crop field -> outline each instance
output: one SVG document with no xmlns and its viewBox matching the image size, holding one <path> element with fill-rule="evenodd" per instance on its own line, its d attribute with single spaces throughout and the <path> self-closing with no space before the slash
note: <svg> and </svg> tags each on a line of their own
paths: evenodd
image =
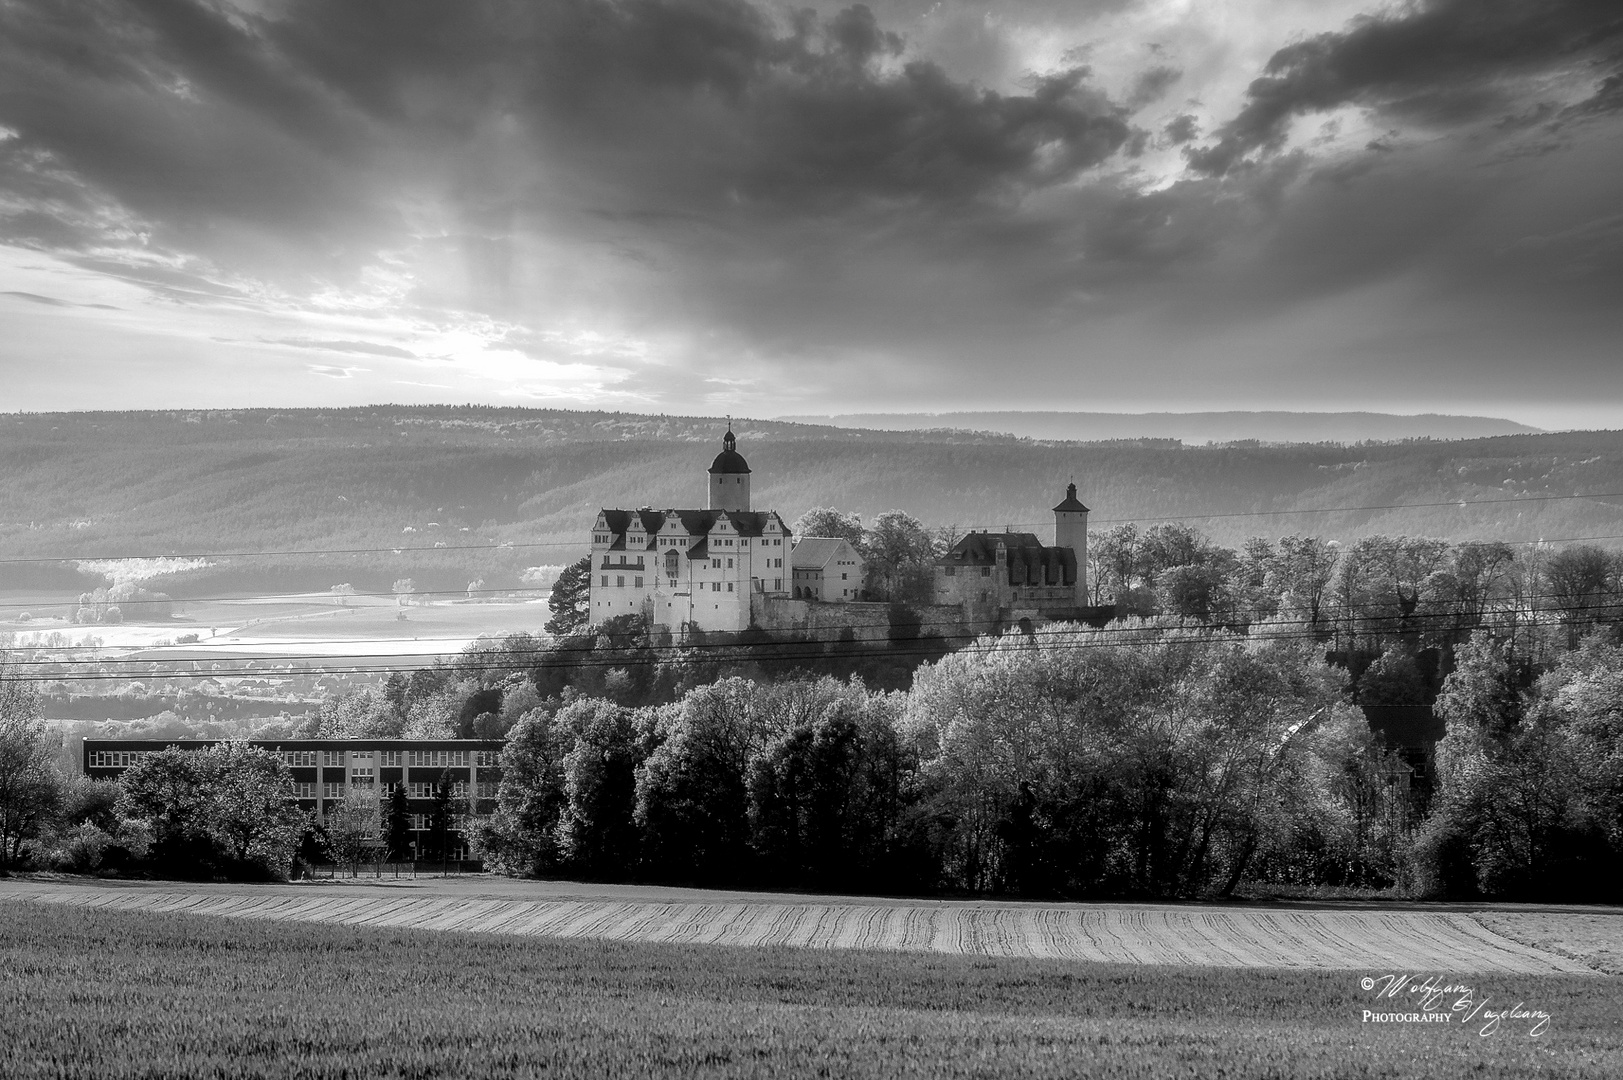
<svg viewBox="0 0 1623 1080">
<path fill-rule="evenodd" d="M 1484 1034 L 1485 1020 L 1414 1025 L 1365 1022 L 1364 1011 L 1377 1003 L 1356 972 L 1127 965 L 915 953 L 726 947 L 453 933 L 357 926 L 276 923 L 152 911 L 118 911 L 18 901 L 6 904 L 0 927 L 0 1060 L 8 1077 L 447 1077 L 1050 1077 L 1615 1076 L 1623 1055 L 1623 981 L 1589 975 L 1506 975 L 1468 980 L 1495 1008 L 1519 1002 L 1551 1018 L 1536 1037 L 1528 1021 L 1507 1019 Z"/>
<path fill-rule="evenodd" d="M 309 883 L 270 887 L 201 887 L 159 883 L 109 886 L 17 881 L 0 885 L 0 897 L 94 908 L 221 915 L 244 919 L 656 943 L 881 950 L 958 955 L 1237 968 L 1357 969 L 1410 966 L 1456 972 L 1596 974 L 1582 950 L 1539 946 L 1555 931 L 1549 916 L 1500 915 L 1490 924 L 1482 913 L 1380 905 L 1366 907 L 1146 905 L 1114 904 L 1070 905 L 796 898 L 773 894 L 672 892 L 642 887 L 606 887 L 596 895 L 547 895 L 547 883 L 462 883 L 446 887 L 428 878 L 419 884 Z M 1591 940 L 1623 937 L 1623 914 L 1613 912 L 1586 929 Z"/>
</svg>

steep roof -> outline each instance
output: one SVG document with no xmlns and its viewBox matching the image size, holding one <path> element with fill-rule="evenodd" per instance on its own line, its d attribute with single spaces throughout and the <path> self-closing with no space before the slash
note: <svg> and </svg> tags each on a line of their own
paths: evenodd
<svg viewBox="0 0 1623 1080">
<path fill-rule="evenodd" d="M 1078 512 L 1085 513 L 1090 509 L 1080 502 L 1077 497 L 1077 489 L 1074 482 L 1068 485 L 1065 500 L 1053 508 L 1053 512 Z"/>
<path fill-rule="evenodd" d="M 792 554 L 792 567 L 802 569 L 824 569 L 848 549 L 854 557 L 855 552 L 844 538 L 814 537 L 803 537 L 795 544 Z"/>
<path fill-rule="evenodd" d="M 675 514 L 688 536 L 699 538 L 698 542 L 688 545 L 685 554 L 690 559 L 710 558 L 707 539 L 717 522 L 725 517 L 731 527 L 732 534 L 744 538 L 757 538 L 763 536 L 768 525 L 776 521 L 787 539 L 793 540 L 776 511 L 730 511 L 707 509 L 630 510 L 603 508 L 601 512 L 605 523 L 613 538 L 608 547 L 610 551 L 628 550 L 627 531 L 634 520 L 640 520 L 647 538 L 645 542 L 632 550 L 651 550 L 658 547 L 658 539 L 668 515 Z"/>
<path fill-rule="evenodd" d="M 1077 566 L 1075 552 L 1069 548 L 1044 546 L 1035 534 L 1008 532 L 1001 533 L 975 532 L 962 537 L 948 552 L 934 561 L 937 566 L 995 566 L 1005 570 L 1010 584 L 1034 584 L 1057 583 L 1072 585 L 1077 581 Z"/>
<path fill-rule="evenodd" d="M 712 474 L 749 474 L 751 470 L 743 456 L 736 451 L 736 438 L 730 428 L 723 437 L 723 450 L 714 460 L 708 471 Z"/>
</svg>

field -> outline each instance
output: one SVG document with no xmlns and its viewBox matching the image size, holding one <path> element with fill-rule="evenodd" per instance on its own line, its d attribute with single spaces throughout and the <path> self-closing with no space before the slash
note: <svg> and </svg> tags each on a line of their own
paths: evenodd
<svg viewBox="0 0 1623 1080">
<path fill-rule="evenodd" d="M 56 632 L 75 645 L 91 636 L 125 659 L 209 660 L 264 656 L 401 657 L 454 654 L 480 636 L 501 636 L 518 631 L 538 634 L 549 616 L 544 597 L 479 600 L 420 599 L 402 609 L 393 598 L 353 597 L 342 603 L 328 594 L 311 594 L 182 601 L 173 619 L 111 625 L 71 625 L 64 618 L 74 601 L 73 595 L 0 592 L 0 632 L 11 632 L 22 645 Z M 196 643 L 176 643 L 179 638 L 196 635 Z M 17 618 L 28 611 L 28 622 Z"/>
<path fill-rule="evenodd" d="M 1623 1058 L 1623 982 L 1589 975 L 1461 977 L 1494 1009 L 1518 1002 L 1551 1018 L 1541 1035 L 1528 1035 L 1537 1020 L 1506 1020 L 1485 1036 L 1482 1012 L 1467 1023 L 1365 1023 L 1364 1010 L 1383 1007 L 1355 972 L 1123 965 L 930 954 L 628 943 L 311 924 L 297 926 L 173 913 L 107 911 L 19 901 L 7 903 L 0 927 L 0 1057 L 8 1077 L 640 1077 L 644 1076 L 1037 1077 L 1613 1076 Z"/>
<path fill-rule="evenodd" d="M 1529 974 L 1596 974 L 1611 959 L 1603 942 L 1623 940 L 1623 913 L 1503 906 L 1490 911 L 1389 904 L 1343 905 L 1042 904 L 983 901 L 894 900 L 524 881 L 476 876 L 459 879 L 346 879 L 258 887 L 146 883 L 90 884 L 70 879 L 0 882 L 0 898 L 113 910 L 223 915 L 260 921 L 339 924 L 651 943 L 883 950 L 954 955 L 1237 968 L 1369 969 L 1414 966 L 1430 970 Z M 1553 938 L 1563 943 L 1541 948 L 1538 942 Z"/>
</svg>

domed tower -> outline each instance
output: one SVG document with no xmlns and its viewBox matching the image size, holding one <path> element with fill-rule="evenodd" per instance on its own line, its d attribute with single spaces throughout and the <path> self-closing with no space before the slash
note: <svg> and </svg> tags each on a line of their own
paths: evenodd
<svg viewBox="0 0 1623 1080">
<path fill-rule="evenodd" d="M 723 440 L 723 450 L 714 460 L 709 469 L 709 509 L 731 511 L 749 511 L 751 507 L 750 492 L 750 469 L 745 459 L 736 449 L 736 439 L 729 426 Z"/>
<path fill-rule="evenodd" d="M 1068 548 L 1074 553 L 1076 564 L 1076 577 L 1075 584 L 1077 603 L 1083 607 L 1089 604 L 1087 584 L 1087 519 L 1089 510 L 1077 497 L 1077 488 L 1073 481 L 1067 487 L 1065 500 L 1054 508 L 1056 547 Z"/>
</svg>

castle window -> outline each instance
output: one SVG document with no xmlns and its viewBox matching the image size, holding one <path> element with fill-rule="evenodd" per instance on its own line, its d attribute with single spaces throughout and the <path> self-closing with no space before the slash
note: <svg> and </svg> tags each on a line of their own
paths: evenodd
<svg viewBox="0 0 1623 1080">
<path fill-rule="evenodd" d="M 601 575 L 601 587 L 608 587 L 608 575 Z"/>
<path fill-rule="evenodd" d="M 625 579 L 623 575 L 617 575 L 615 581 L 616 587 L 623 587 Z"/>
<path fill-rule="evenodd" d="M 639 588 L 643 588 L 644 580 L 642 576 L 636 576 L 634 579 L 634 587 Z"/>
<path fill-rule="evenodd" d="M 730 592 L 734 591 L 734 582 L 727 582 L 726 591 Z"/>
<path fill-rule="evenodd" d="M 956 567 L 950 565 L 943 568 L 945 577 L 955 577 Z"/>
<path fill-rule="evenodd" d="M 981 574 L 982 578 L 991 576 L 991 567 L 981 567 Z"/>
</svg>

